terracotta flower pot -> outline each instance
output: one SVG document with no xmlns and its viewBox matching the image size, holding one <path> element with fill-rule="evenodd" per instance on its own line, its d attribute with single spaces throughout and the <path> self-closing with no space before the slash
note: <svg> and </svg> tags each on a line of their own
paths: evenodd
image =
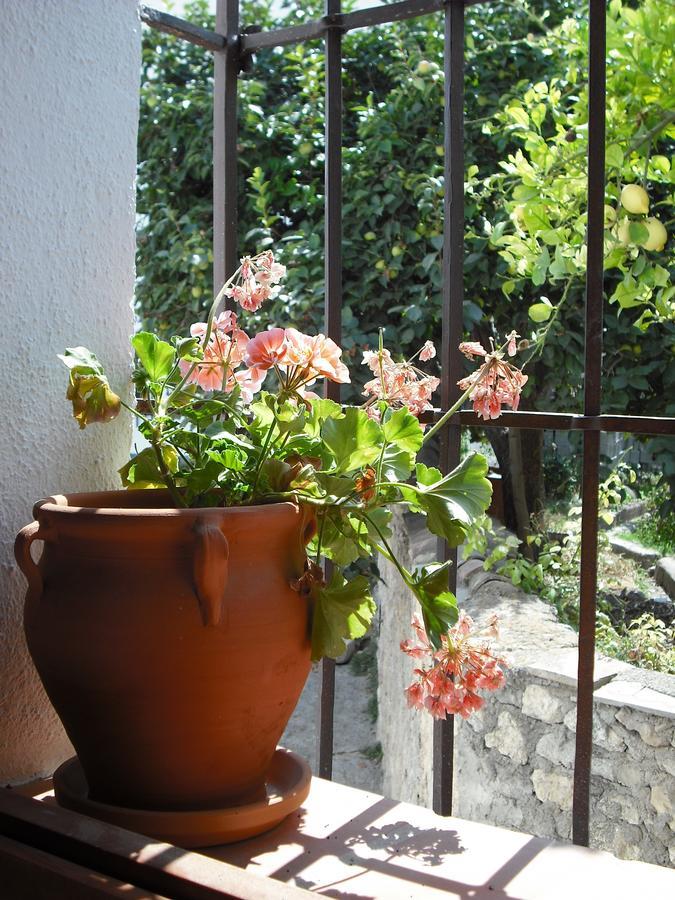
<svg viewBox="0 0 675 900">
<path fill-rule="evenodd" d="M 29 649 L 50 698 L 76 749 L 93 801 L 127 807 L 162 810 L 203 809 L 255 799 L 259 795 L 279 739 L 298 700 L 310 667 L 309 612 L 306 602 L 289 584 L 304 571 L 306 543 L 316 529 L 312 514 L 289 503 L 230 509 L 170 509 L 164 491 L 61 495 L 36 504 L 34 522 L 19 532 L 16 557 L 29 582 L 25 613 L 25 628 Z M 44 550 L 37 566 L 31 558 L 30 544 L 43 540 Z"/>
</svg>

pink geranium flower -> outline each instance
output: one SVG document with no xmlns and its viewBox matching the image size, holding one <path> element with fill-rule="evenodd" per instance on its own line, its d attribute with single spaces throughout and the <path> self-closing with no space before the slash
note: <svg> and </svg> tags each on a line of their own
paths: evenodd
<svg viewBox="0 0 675 900">
<path fill-rule="evenodd" d="M 463 391 L 470 391 L 469 398 L 477 415 L 485 420 L 494 419 L 501 414 L 502 406 L 510 406 L 515 412 L 518 408 L 521 391 L 529 378 L 520 370 L 504 359 L 503 349 L 487 351 L 478 343 L 470 342 L 459 345 L 460 349 L 471 359 L 474 355 L 483 356 L 485 360 L 477 370 L 457 383 Z M 507 352 L 512 356 L 516 351 L 516 332 L 512 331 L 507 337 Z"/>
<path fill-rule="evenodd" d="M 440 383 L 440 379 L 428 375 L 420 370 L 409 361 L 396 363 L 387 349 L 383 348 L 379 351 L 364 351 L 362 362 L 368 366 L 376 377 L 364 384 L 364 393 L 368 398 L 365 409 L 370 417 L 379 420 L 379 410 L 375 401 L 384 400 L 393 408 L 407 407 L 412 414 L 418 416 L 426 410 L 432 409 L 431 396 Z M 436 353 L 431 342 L 426 342 L 419 354 L 421 359 L 423 353 L 432 354 L 427 345 Z"/>
<path fill-rule="evenodd" d="M 485 356 L 487 351 L 482 346 L 479 342 L 462 342 L 459 346 L 459 350 L 470 359 L 474 356 Z"/>
<path fill-rule="evenodd" d="M 247 403 L 251 402 L 255 393 L 259 391 L 266 376 L 267 372 L 265 369 L 245 368 L 236 372 L 233 377 L 241 392 L 242 399 Z"/>
<path fill-rule="evenodd" d="M 207 391 L 231 390 L 234 383 L 231 379 L 235 369 L 243 361 L 249 341 L 248 335 L 237 327 L 237 320 L 233 312 L 225 311 L 213 321 L 208 344 L 203 349 L 203 358 L 196 364 L 187 360 L 180 360 L 179 367 L 188 384 L 193 383 Z M 190 329 L 191 336 L 197 338 L 202 346 L 205 340 L 208 327 L 207 323 L 199 322 L 192 325 Z"/>
<path fill-rule="evenodd" d="M 314 340 L 312 357 L 310 364 L 311 369 L 337 383 L 350 383 L 349 371 L 346 366 L 341 360 L 342 351 L 334 341 L 320 333 Z"/>
<path fill-rule="evenodd" d="M 248 343 L 245 361 L 247 366 L 262 370 L 267 370 L 275 365 L 282 364 L 286 361 L 286 331 L 281 328 L 272 328 L 255 336 Z"/>
<path fill-rule="evenodd" d="M 414 681 L 405 691 L 408 706 L 428 710 L 434 718 L 445 719 L 447 715 L 459 715 L 465 719 L 484 705 L 484 699 L 477 691 L 493 691 L 503 686 L 505 680 L 503 668 L 506 664 L 503 659 L 492 654 L 483 637 L 495 635 L 495 618 L 490 619 L 485 629 L 476 633 L 473 620 L 462 611 L 457 622 L 442 638 L 442 647 L 438 651 L 432 646 L 418 617 L 413 618 L 412 625 L 416 635 L 417 641 L 407 640 L 401 643 L 401 649 L 415 660 L 426 659 L 426 665 L 414 669 Z"/>
<path fill-rule="evenodd" d="M 427 340 L 420 351 L 419 356 L 420 361 L 425 362 L 435 357 L 436 355 L 436 350 L 434 345 L 431 341 Z"/>
<path fill-rule="evenodd" d="M 232 284 L 224 289 L 224 295 L 232 299 L 247 311 L 257 311 L 264 302 L 278 292 L 277 284 L 285 274 L 286 270 L 284 266 L 275 262 L 273 253 L 268 250 L 254 257 L 245 256 L 241 259 L 239 268 L 236 273 Z"/>
</svg>

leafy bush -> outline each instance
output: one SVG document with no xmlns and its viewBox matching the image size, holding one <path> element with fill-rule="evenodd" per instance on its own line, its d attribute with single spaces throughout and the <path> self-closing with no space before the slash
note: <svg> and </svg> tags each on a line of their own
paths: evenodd
<svg viewBox="0 0 675 900">
<path fill-rule="evenodd" d="M 465 329 L 483 342 L 514 327 L 534 342 L 524 407 L 581 410 L 585 249 L 586 53 L 586 8 L 568 0 L 517 0 L 466 8 L 465 199 Z M 442 16 L 427 16 L 344 36 L 343 258 L 344 270 L 343 347 L 355 359 L 383 324 L 386 339 L 408 354 L 426 339 L 440 339 L 443 196 L 443 133 Z M 207 307 L 212 291 L 211 157 L 212 63 L 208 52 L 149 29 L 144 35 L 138 178 L 138 310 L 146 328 L 169 333 L 182 331 Z M 259 52 L 251 74 L 240 79 L 239 128 L 239 202 L 241 247 L 279 246 L 288 271 L 287 290 L 278 298 L 274 319 L 307 330 L 322 326 L 324 199 L 323 45 L 320 41 Z M 673 174 L 667 154 L 675 131 L 665 92 L 672 59 L 673 8 L 648 0 L 630 6 L 611 0 L 608 26 L 612 62 L 608 75 L 608 204 L 625 220 L 617 202 L 622 181 L 643 181 L 661 219 L 671 216 Z M 675 351 L 672 289 L 667 283 L 668 251 L 646 250 L 641 220 L 635 219 L 634 240 L 620 244 L 616 227 L 608 229 L 608 292 L 613 301 L 604 322 L 603 412 L 674 415 L 675 366 L 664 364 Z M 313 0 L 273 15 L 270 0 L 245 3 L 242 24 L 287 25 L 323 15 L 323 3 Z M 675 457 L 665 437 L 652 442 L 666 476 L 675 479 Z M 184 14 L 194 22 L 214 27 L 205 0 L 190 0 Z"/>
<path fill-rule="evenodd" d="M 675 555 L 675 511 L 660 511 L 652 507 L 645 516 L 641 517 L 634 525 L 628 536 L 631 540 L 636 540 L 643 545 L 657 550 L 663 555 Z"/>
<path fill-rule="evenodd" d="M 644 614 L 626 626 L 614 628 L 606 615 L 598 612 L 598 621 L 596 627 L 596 645 L 599 652 L 635 664 L 642 668 L 675 674 L 675 627 L 668 627 L 661 621 L 650 614 Z"/>
</svg>

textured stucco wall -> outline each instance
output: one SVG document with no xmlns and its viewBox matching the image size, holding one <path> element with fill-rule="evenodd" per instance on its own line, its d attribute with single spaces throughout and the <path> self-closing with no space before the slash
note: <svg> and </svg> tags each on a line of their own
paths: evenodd
<svg viewBox="0 0 675 900">
<path fill-rule="evenodd" d="M 66 346 L 86 345 L 98 355 L 118 389 L 128 380 L 134 268 L 134 193 L 140 61 L 140 24 L 135 0 L 28 0 L 2 4 L 0 39 L 0 306 L 3 315 L 0 333 L 0 487 L 2 502 L 0 517 L 0 784 L 21 782 L 49 771 L 69 753 L 69 746 L 40 687 L 25 649 L 21 624 L 24 582 L 14 563 L 12 548 L 15 531 L 30 521 L 33 501 L 53 493 L 117 486 L 116 470 L 128 455 L 131 431 L 127 420 L 79 431 L 65 403 L 66 371 L 55 355 Z"/>
</svg>

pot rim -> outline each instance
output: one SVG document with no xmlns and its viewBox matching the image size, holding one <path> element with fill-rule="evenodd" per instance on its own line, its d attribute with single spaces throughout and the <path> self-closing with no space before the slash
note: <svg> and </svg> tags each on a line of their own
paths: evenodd
<svg viewBox="0 0 675 900">
<path fill-rule="evenodd" d="M 36 520 L 41 512 L 60 514 L 71 516 L 101 516 L 107 518 L 126 518 L 135 519 L 139 517 L 176 518 L 190 518 L 196 515 L 213 516 L 231 515 L 240 516 L 259 510 L 269 515 L 272 510 L 279 514 L 291 511 L 298 512 L 300 505 L 291 501 L 278 501 L 267 503 L 243 505 L 244 506 L 179 508 L 171 506 L 147 505 L 135 504 L 144 497 L 157 499 L 171 498 L 167 489 L 144 489 L 136 491 L 118 490 L 56 494 L 38 501 L 34 506 L 33 513 Z M 132 501 L 135 505 L 122 505 L 126 501 Z M 121 505 L 110 505 L 110 501 L 117 501 Z M 95 499 L 100 497 L 100 503 Z"/>
</svg>

